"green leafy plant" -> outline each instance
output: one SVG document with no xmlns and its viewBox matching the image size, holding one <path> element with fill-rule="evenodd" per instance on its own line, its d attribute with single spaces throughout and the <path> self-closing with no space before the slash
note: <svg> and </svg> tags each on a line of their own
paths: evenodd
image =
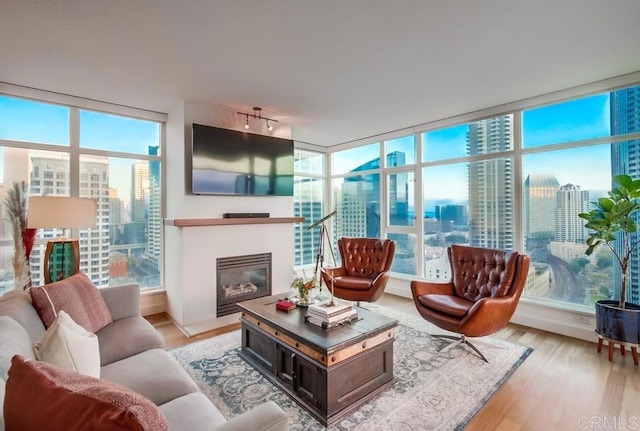
<svg viewBox="0 0 640 431">
<path fill-rule="evenodd" d="M 617 175 L 613 179 L 615 185 L 613 189 L 608 192 L 608 197 L 600 197 L 597 202 L 593 202 L 594 208 L 587 213 L 580 213 L 579 216 L 588 222 L 584 226 L 592 231 L 586 241 L 587 245 L 586 255 L 591 255 L 598 247 L 605 245 L 609 248 L 617 260 L 621 270 L 622 279 L 620 289 L 619 308 L 625 308 L 625 303 L 627 284 L 628 268 L 633 253 L 639 245 L 640 241 L 631 242 L 631 234 L 638 232 L 638 225 L 631 216 L 640 208 L 638 200 L 640 196 L 640 180 L 635 180 L 628 175 Z M 613 245 L 618 240 L 622 241 L 619 247 Z"/>
</svg>

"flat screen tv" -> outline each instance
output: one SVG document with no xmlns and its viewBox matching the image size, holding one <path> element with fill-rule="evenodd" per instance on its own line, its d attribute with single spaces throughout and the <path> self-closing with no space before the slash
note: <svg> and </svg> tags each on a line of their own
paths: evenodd
<svg viewBox="0 0 640 431">
<path fill-rule="evenodd" d="M 294 145 L 292 140 L 196 124 L 192 125 L 192 193 L 199 194 L 289 196 L 293 196 Z"/>
</svg>

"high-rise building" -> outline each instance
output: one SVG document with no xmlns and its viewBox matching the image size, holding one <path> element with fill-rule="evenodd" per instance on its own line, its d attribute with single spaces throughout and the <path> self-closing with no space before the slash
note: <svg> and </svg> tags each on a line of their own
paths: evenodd
<svg viewBox="0 0 640 431">
<path fill-rule="evenodd" d="M 452 224 L 454 228 L 458 226 L 465 227 L 468 225 L 468 213 L 466 205 L 452 204 L 446 205 L 435 205 L 435 218 L 440 222 L 443 227 L 446 224 Z"/>
<path fill-rule="evenodd" d="M 631 88 L 615 91 L 610 94 L 610 113 L 611 135 L 617 135 L 636 132 L 640 132 L 640 85 Z M 611 144 L 611 151 L 612 175 L 628 174 L 635 179 L 640 178 L 640 139 Z M 636 252 L 633 256 L 629 265 L 627 296 L 627 301 L 640 304 L 640 253 Z M 615 297 L 619 294 L 621 278 L 619 265 L 614 265 L 614 277 L 613 284 Z M 632 244 L 637 242 L 640 238 L 637 233 L 630 236 Z M 636 223 L 640 222 L 640 216 L 636 213 L 634 217 Z M 622 246 L 619 241 L 614 244 L 617 248 Z"/>
<path fill-rule="evenodd" d="M 149 192 L 148 207 L 147 238 L 147 245 L 146 254 L 152 261 L 157 268 L 159 268 L 161 251 L 161 230 L 162 226 L 161 207 L 161 192 L 160 161 L 149 161 Z M 157 157 L 159 148 L 158 146 L 149 146 L 149 155 Z"/>
<path fill-rule="evenodd" d="M 80 165 L 80 196 L 92 198 L 97 201 L 97 224 L 95 229 L 80 229 L 80 269 L 98 286 L 105 286 L 109 284 L 109 266 L 110 244 L 109 234 L 110 212 L 109 185 L 109 163 L 107 157 L 99 156 L 84 156 Z"/>
<path fill-rule="evenodd" d="M 147 202 L 149 198 L 149 162 L 139 162 L 133 164 L 131 167 L 131 199 L 130 204 L 131 222 L 142 222 L 146 220 L 147 214 Z"/>
<path fill-rule="evenodd" d="M 337 204 L 337 226 L 334 230 L 335 239 L 344 236 L 357 236 L 380 237 L 380 176 L 378 172 L 346 177 L 334 197 Z M 389 221 L 395 225 L 409 225 L 409 217 L 408 174 L 399 173 L 391 176 L 389 187 Z M 399 151 L 395 151 L 388 154 L 386 158 L 388 167 L 404 164 L 405 154 Z M 375 158 L 355 168 L 351 172 L 363 172 L 380 169 L 380 158 Z M 398 244 L 398 249 L 403 245 Z"/>
<path fill-rule="evenodd" d="M 121 229 L 123 221 L 123 203 L 119 196 L 118 190 L 115 188 L 109 188 L 109 205 L 110 209 L 109 232 L 110 240 L 112 244 L 118 244 L 122 233 Z"/>
<path fill-rule="evenodd" d="M 409 220 L 409 182 L 407 173 L 400 172 L 389 175 L 388 195 L 389 224 L 395 226 L 406 226 L 411 224 L 414 220 Z M 406 162 L 406 154 L 401 151 L 393 151 L 386 155 L 386 167 L 404 166 Z"/>
<path fill-rule="evenodd" d="M 584 243 L 588 235 L 588 230 L 584 227 L 585 221 L 578 216 L 579 213 L 588 212 L 590 207 L 589 198 L 589 191 L 581 189 L 579 185 L 567 184 L 560 187 L 556 194 L 555 227 L 555 241 L 560 242 Z"/>
<path fill-rule="evenodd" d="M 294 225 L 296 244 L 300 245 L 295 251 L 295 265 L 301 265 L 315 263 L 317 256 L 318 247 L 320 242 L 320 226 L 313 229 L 308 229 L 308 226 L 323 217 L 322 192 L 322 187 L 316 186 L 323 181 L 321 179 L 304 177 L 295 177 L 294 192 L 295 196 L 294 205 L 294 216 L 299 217 L 304 217 L 306 221 L 304 224 L 298 223 Z M 328 243 L 324 245 L 328 248 Z M 331 252 L 327 249 L 327 253 Z"/>
<path fill-rule="evenodd" d="M 530 174 L 526 179 L 524 183 L 523 195 L 524 213 L 524 227 L 525 237 L 528 243 L 531 239 L 543 237 L 549 240 L 554 239 L 555 229 L 556 193 L 559 189 L 560 185 L 556 177 L 550 174 Z"/>
<path fill-rule="evenodd" d="M 505 249 L 509 250 L 514 248 L 514 210 L 513 163 L 512 158 L 499 158 L 494 160 L 476 161 L 469 162 L 468 166 L 469 208 L 469 225 L 471 245 L 475 246 Z M 512 115 L 507 115 L 470 123 L 467 135 L 467 154 L 471 156 L 509 150 L 513 149 L 513 138 Z"/>
</svg>

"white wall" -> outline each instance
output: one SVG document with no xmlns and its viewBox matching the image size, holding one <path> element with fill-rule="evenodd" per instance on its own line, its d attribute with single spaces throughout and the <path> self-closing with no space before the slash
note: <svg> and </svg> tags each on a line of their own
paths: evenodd
<svg viewBox="0 0 640 431">
<path fill-rule="evenodd" d="M 288 292 L 293 272 L 294 254 L 294 226 L 290 224 L 278 224 L 227 226 L 185 227 L 164 226 L 165 253 L 164 274 L 168 305 L 168 312 L 174 320 L 189 335 L 227 325 L 237 320 L 237 315 L 216 318 L 215 284 L 216 278 L 216 257 L 272 252 L 272 293 Z M 243 130 L 244 118 L 231 109 L 201 102 L 185 101 L 170 111 L 166 129 L 167 142 L 165 158 L 166 180 L 166 213 L 168 219 L 220 218 L 226 212 L 268 212 L 273 217 L 293 217 L 293 197 L 191 195 L 190 190 L 191 128 L 193 123 L 239 130 Z M 260 130 L 251 129 L 255 133 L 290 138 L 291 128 L 281 123 L 276 123 L 272 132 L 267 131 L 262 121 L 251 120 L 252 127 L 263 126 Z"/>
</svg>

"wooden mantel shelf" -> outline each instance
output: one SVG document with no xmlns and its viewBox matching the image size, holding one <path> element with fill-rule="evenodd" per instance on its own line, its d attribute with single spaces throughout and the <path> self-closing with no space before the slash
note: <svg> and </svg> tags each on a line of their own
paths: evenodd
<svg viewBox="0 0 640 431">
<path fill-rule="evenodd" d="M 286 223 L 298 223 L 306 221 L 304 217 L 266 217 L 264 218 L 206 218 L 184 219 L 164 219 L 164 225 L 170 226 L 181 227 L 210 226 L 239 225 L 248 224 L 263 224 Z"/>
</svg>

